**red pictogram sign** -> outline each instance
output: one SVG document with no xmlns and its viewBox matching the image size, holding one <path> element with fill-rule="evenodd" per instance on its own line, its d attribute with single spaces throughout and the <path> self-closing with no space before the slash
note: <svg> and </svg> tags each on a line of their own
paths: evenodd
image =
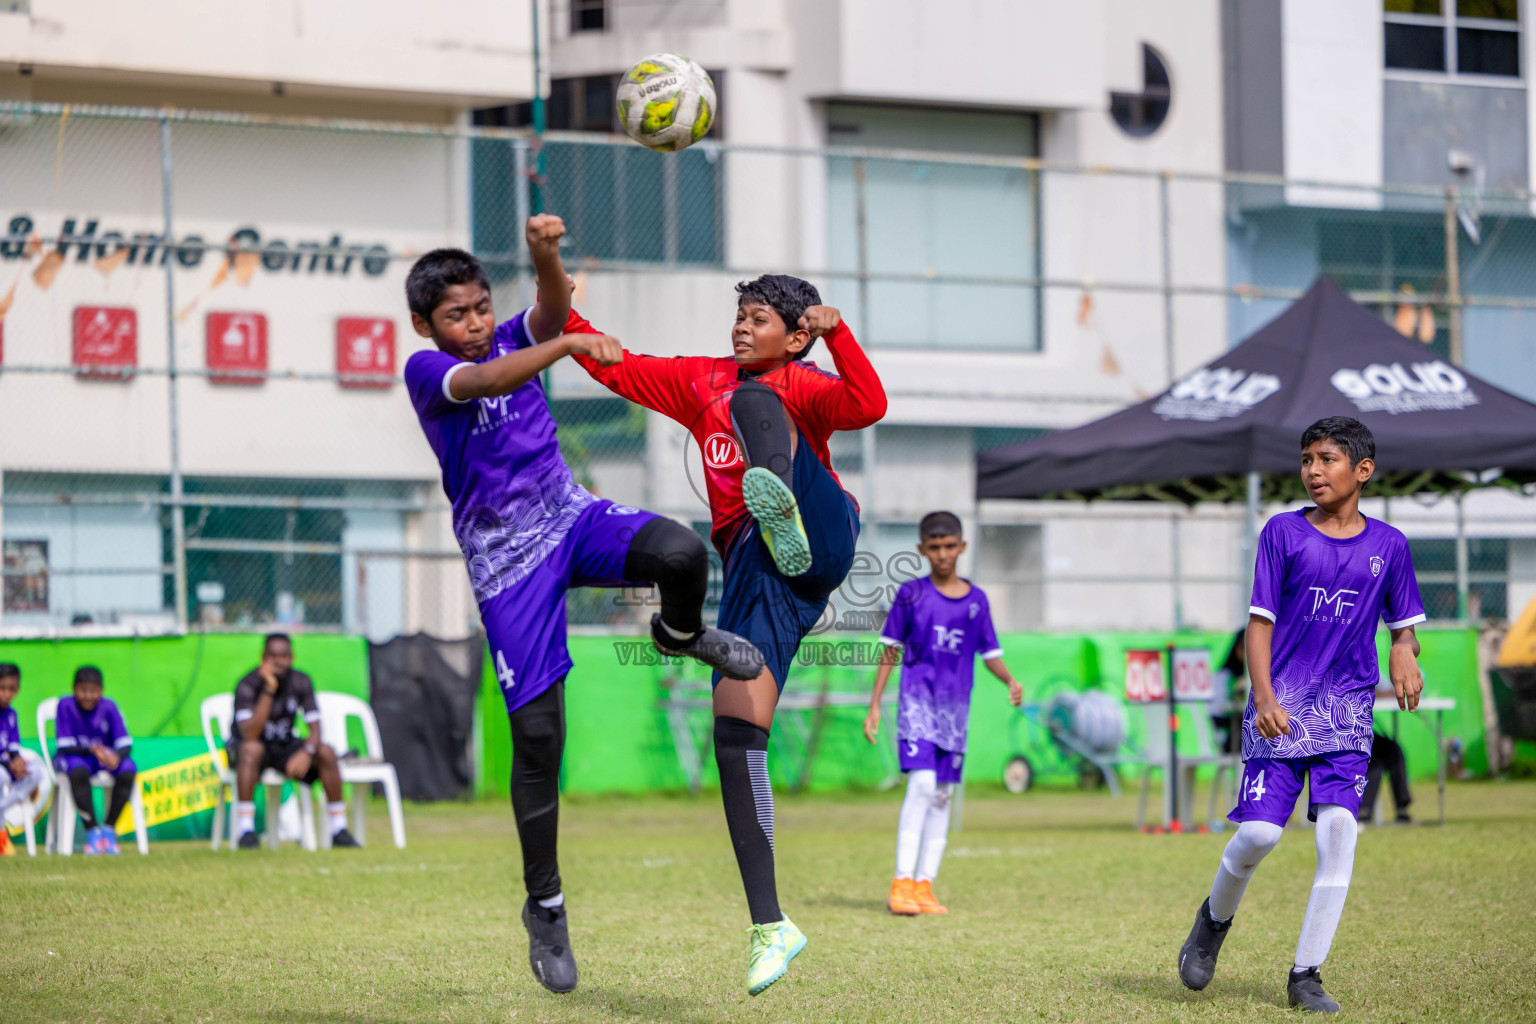
<svg viewBox="0 0 1536 1024">
<path fill-rule="evenodd" d="M 209 378 L 213 384 L 260 385 L 268 368 L 267 319 L 264 314 L 244 312 L 210 312 L 206 319 L 206 364 L 210 371 L 239 371 L 228 375 L 214 374 Z"/>
<path fill-rule="evenodd" d="M 121 379 L 131 376 L 136 366 L 137 348 L 137 330 L 136 311 L 131 308 L 80 306 L 73 311 L 73 367 L 82 376 L 109 379 Z"/>
<path fill-rule="evenodd" d="M 342 386 L 358 388 L 387 388 L 391 386 L 395 368 L 395 328 L 393 320 L 382 318 L 339 318 L 337 322 L 337 371 Z"/>
</svg>

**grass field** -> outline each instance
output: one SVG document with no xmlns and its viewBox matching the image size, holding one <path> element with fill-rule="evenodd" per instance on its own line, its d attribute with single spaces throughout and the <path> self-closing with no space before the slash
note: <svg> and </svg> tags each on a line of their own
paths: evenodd
<svg viewBox="0 0 1536 1024">
<path fill-rule="evenodd" d="M 1310 831 L 1295 828 L 1256 874 L 1210 990 L 1196 995 L 1179 986 L 1174 958 L 1215 868 L 1222 836 L 1139 836 L 1130 830 L 1132 799 L 1050 792 L 1016 797 L 996 792 L 970 794 L 938 884 L 949 917 L 898 920 L 885 912 L 897 794 L 779 799 L 780 900 L 811 941 L 784 980 L 755 1000 L 744 993 L 746 913 L 717 798 L 579 802 L 566 806 L 562 858 L 583 982 L 569 997 L 548 995 L 531 979 L 519 922 L 520 868 L 510 811 L 497 804 L 408 807 L 409 849 L 394 850 L 378 817 L 368 851 L 212 853 L 203 844 L 160 844 L 146 857 L 0 862 L 0 1015 L 6 1022 L 61 1021 L 572 1021 L 675 1022 L 756 1021 L 1261 1021 L 1285 1017 L 1284 984 L 1315 863 Z M 1323 979 L 1352 1021 L 1536 1020 L 1536 783 L 1453 785 L 1449 827 L 1377 828 L 1361 836 L 1350 900 Z M 1417 810 L 1430 814 L 1434 791 L 1421 785 Z"/>
</svg>

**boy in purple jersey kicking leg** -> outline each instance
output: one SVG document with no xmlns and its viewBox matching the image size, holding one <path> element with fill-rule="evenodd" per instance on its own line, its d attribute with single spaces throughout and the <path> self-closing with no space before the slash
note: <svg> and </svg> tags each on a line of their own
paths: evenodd
<svg viewBox="0 0 1536 1024">
<path fill-rule="evenodd" d="M 1422 688 L 1414 626 L 1425 618 L 1407 542 L 1397 529 L 1359 513 L 1360 492 L 1374 470 L 1375 441 L 1367 427 L 1351 417 L 1331 417 L 1314 423 L 1301 437 L 1301 478 L 1315 506 L 1270 518 L 1260 537 L 1246 646 L 1251 690 L 1242 726 L 1245 767 L 1236 807 L 1228 817 L 1239 826 L 1227 845 L 1210 892 L 1179 955 L 1178 973 L 1186 986 L 1199 991 L 1211 982 L 1221 947 L 1254 869 L 1279 841 L 1305 781 L 1309 789 L 1308 818 L 1316 823 L 1317 867 L 1287 987 L 1289 1005 L 1308 1011 L 1334 1013 L 1340 1007 L 1322 988 L 1319 969 L 1331 946 L 1351 880 L 1357 833 L 1356 820 L 1367 778 L 1372 739 L 1372 708 L 1379 671 L 1374 635 L 1381 619 L 1390 631 L 1389 677 L 1401 708 L 1416 710 Z"/>
<path fill-rule="evenodd" d="M 414 329 L 437 347 L 411 355 L 403 376 L 425 435 L 442 467 L 443 487 L 452 504 L 455 535 L 464 555 L 509 715 L 513 742 L 511 797 L 521 844 L 527 893 L 521 917 L 530 937 L 530 964 L 536 978 L 550 991 L 569 992 L 578 984 L 556 856 L 560 767 L 565 736 L 563 682 L 573 664 L 566 646 L 566 589 L 581 586 L 618 587 L 657 584 L 661 611 L 651 619 L 652 641 L 666 655 L 695 657 L 730 679 L 753 679 L 762 670 L 762 657 L 750 643 L 733 634 L 704 626 L 701 614 L 707 590 L 708 560 L 704 542 L 690 529 L 663 517 L 595 497 L 577 484 L 562 456 L 539 373 L 561 358 L 580 352 L 607 366 L 623 358 L 617 339 L 597 334 L 562 335 L 570 309 L 570 286 L 559 257 L 561 218 L 541 214 L 528 220 L 527 239 L 540 293 L 533 307 L 497 325 L 487 275 L 476 257 L 462 250 L 434 249 L 414 263 L 405 285 Z"/>
<path fill-rule="evenodd" d="M 1017 708 L 1024 693 L 1003 662 L 986 593 L 956 574 L 956 561 L 966 548 L 959 518 L 942 510 L 925 516 L 919 525 L 919 550 L 930 562 L 931 576 L 902 584 L 879 636 L 886 649 L 878 669 L 863 734 L 875 744 L 881 716 L 880 701 L 894 666 L 902 662 L 897 731 L 901 769 L 909 778 L 898 822 L 896 869 L 888 900 L 890 912 L 900 915 L 948 913 L 931 890 L 947 843 L 952 787 L 961 781 L 976 658 L 1009 687 L 1009 699 Z"/>
</svg>

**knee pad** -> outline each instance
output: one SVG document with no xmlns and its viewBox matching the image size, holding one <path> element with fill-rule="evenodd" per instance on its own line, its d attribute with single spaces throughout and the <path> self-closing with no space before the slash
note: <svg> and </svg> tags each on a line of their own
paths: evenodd
<svg viewBox="0 0 1536 1024">
<path fill-rule="evenodd" d="M 642 572 L 647 580 L 660 584 L 683 584 L 698 579 L 708 580 L 708 551 L 703 540 L 692 530 L 670 519 L 659 517 L 648 522 L 636 533 L 626 558 L 626 572 Z"/>
</svg>

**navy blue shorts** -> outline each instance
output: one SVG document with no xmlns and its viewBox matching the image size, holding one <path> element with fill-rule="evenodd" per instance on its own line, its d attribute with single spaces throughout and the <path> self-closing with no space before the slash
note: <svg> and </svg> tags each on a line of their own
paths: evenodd
<svg viewBox="0 0 1536 1024">
<path fill-rule="evenodd" d="M 830 596 L 841 585 L 852 565 L 860 523 L 855 503 L 800 437 L 794 460 L 792 486 L 812 553 L 812 567 L 803 575 L 787 578 L 777 568 L 754 519 L 747 517 L 729 544 L 724 561 L 722 596 L 717 623 L 719 628 L 739 634 L 759 647 L 781 693 L 801 641 L 812 631 L 824 613 Z M 717 685 L 722 677 L 715 672 L 713 680 Z"/>
</svg>

